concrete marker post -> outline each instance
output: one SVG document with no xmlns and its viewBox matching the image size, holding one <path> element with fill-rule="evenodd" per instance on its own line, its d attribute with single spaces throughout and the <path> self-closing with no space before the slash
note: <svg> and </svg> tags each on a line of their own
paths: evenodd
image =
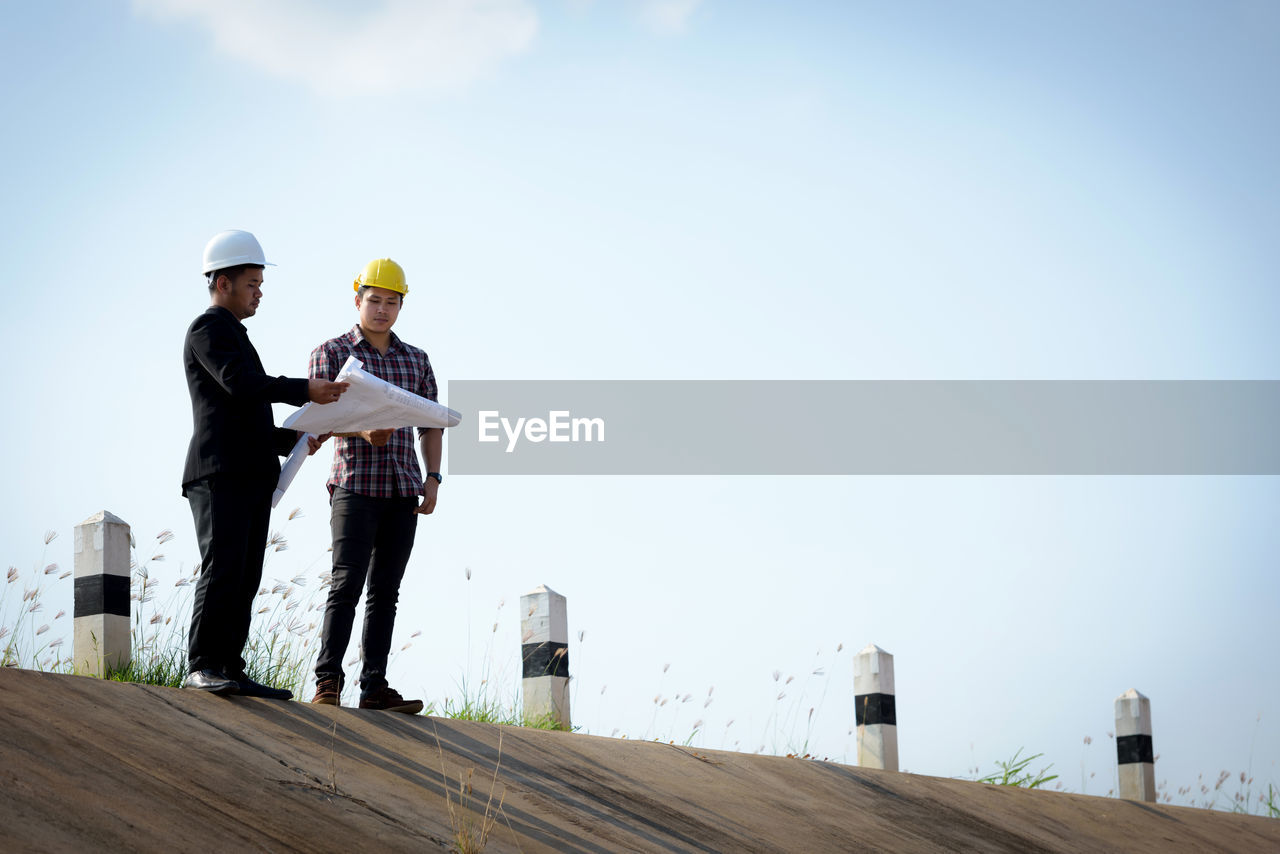
<svg viewBox="0 0 1280 854">
<path fill-rule="evenodd" d="M 859 767 L 898 771 L 899 767 L 893 656 L 874 644 L 869 644 L 854 657 L 855 717 L 857 728 L 857 754 Z"/>
<path fill-rule="evenodd" d="M 571 728 L 570 708 L 568 686 L 569 678 L 567 612 L 566 597 L 542 585 L 521 597 L 522 621 L 523 709 L 526 720 L 549 718 L 566 731 Z"/>
<path fill-rule="evenodd" d="M 73 665 L 76 673 L 103 677 L 110 671 L 126 667 L 131 661 L 130 613 L 130 526 L 122 520 L 105 510 L 88 518 L 74 528 L 74 598 Z"/>
<path fill-rule="evenodd" d="M 1116 740 L 1120 798 L 1134 801 L 1157 802 L 1155 779 L 1150 700 L 1135 689 L 1130 689 L 1115 700 Z"/>
</svg>

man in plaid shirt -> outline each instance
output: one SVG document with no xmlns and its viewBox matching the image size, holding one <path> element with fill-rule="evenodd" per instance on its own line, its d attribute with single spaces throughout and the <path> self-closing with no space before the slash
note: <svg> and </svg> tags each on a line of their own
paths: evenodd
<svg viewBox="0 0 1280 854">
<path fill-rule="evenodd" d="M 360 708 L 417 713 L 424 707 L 421 700 L 406 700 L 387 684 L 386 671 L 401 581 L 413 546 L 418 516 L 433 513 L 441 481 L 442 428 L 418 429 L 418 439 L 428 474 L 423 479 L 413 445 L 413 427 L 337 435 L 330 479 L 333 576 L 324 616 L 320 651 L 316 667 L 317 691 L 312 703 L 338 705 L 345 678 L 341 662 L 351 637 L 357 601 L 367 582 L 366 604 L 361 642 Z M 364 370 L 406 390 L 434 401 L 438 398 L 436 381 L 426 353 L 401 341 L 392 331 L 408 291 L 402 267 L 386 257 L 370 262 L 355 282 L 358 323 L 349 332 L 320 344 L 311 354 L 309 377 L 332 380 L 350 355 L 362 361 Z"/>
</svg>

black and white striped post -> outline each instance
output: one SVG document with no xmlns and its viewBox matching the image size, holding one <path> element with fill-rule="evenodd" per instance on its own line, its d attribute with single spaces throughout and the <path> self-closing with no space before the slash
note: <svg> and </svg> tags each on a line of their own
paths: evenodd
<svg viewBox="0 0 1280 854">
<path fill-rule="evenodd" d="M 568 685 L 569 677 L 567 611 L 566 598 L 542 584 L 533 591 L 521 597 L 522 615 L 523 707 L 526 720 L 550 720 L 566 730 L 571 728 Z"/>
<path fill-rule="evenodd" d="M 77 673 L 100 676 L 127 666 L 131 660 L 130 615 L 130 526 L 122 520 L 105 510 L 86 519 L 74 528 L 74 596 L 73 665 Z"/>
<path fill-rule="evenodd" d="M 1133 688 L 1118 697 L 1115 702 L 1116 736 L 1119 788 L 1119 796 L 1123 799 L 1150 802 L 1157 802 L 1155 779 L 1150 702 L 1148 698 Z"/>
<path fill-rule="evenodd" d="M 857 728 L 857 754 L 859 767 L 897 771 L 899 767 L 897 734 L 893 656 L 874 644 L 869 644 L 854 657 L 855 717 Z"/>
</svg>

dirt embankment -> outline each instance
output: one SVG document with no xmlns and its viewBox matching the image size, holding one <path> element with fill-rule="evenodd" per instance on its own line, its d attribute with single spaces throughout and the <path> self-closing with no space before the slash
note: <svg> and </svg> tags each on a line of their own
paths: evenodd
<svg viewBox="0 0 1280 854">
<path fill-rule="evenodd" d="M 497 767 L 488 852 L 757 851 L 820 852 L 868 851 L 1147 852 L 1280 852 L 1280 820 L 858 769 L 841 765 L 356 710 L 237 698 L 14 670 L 0 670 L 0 851 L 448 851 L 460 823 L 481 823 Z M 459 789 L 470 783 L 470 795 L 460 804 Z"/>
</svg>

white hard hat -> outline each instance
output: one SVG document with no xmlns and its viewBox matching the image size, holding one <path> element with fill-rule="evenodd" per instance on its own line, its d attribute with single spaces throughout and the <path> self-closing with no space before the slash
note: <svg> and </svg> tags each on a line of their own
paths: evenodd
<svg viewBox="0 0 1280 854">
<path fill-rule="evenodd" d="M 209 240 L 204 250 L 202 272 L 206 274 L 214 271 L 245 264 L 265 266 L 276 266 L 266 261 L 262 248 L 252 233 L 240 230 L 228 230 L 219 233 Z"/>
</svg>

